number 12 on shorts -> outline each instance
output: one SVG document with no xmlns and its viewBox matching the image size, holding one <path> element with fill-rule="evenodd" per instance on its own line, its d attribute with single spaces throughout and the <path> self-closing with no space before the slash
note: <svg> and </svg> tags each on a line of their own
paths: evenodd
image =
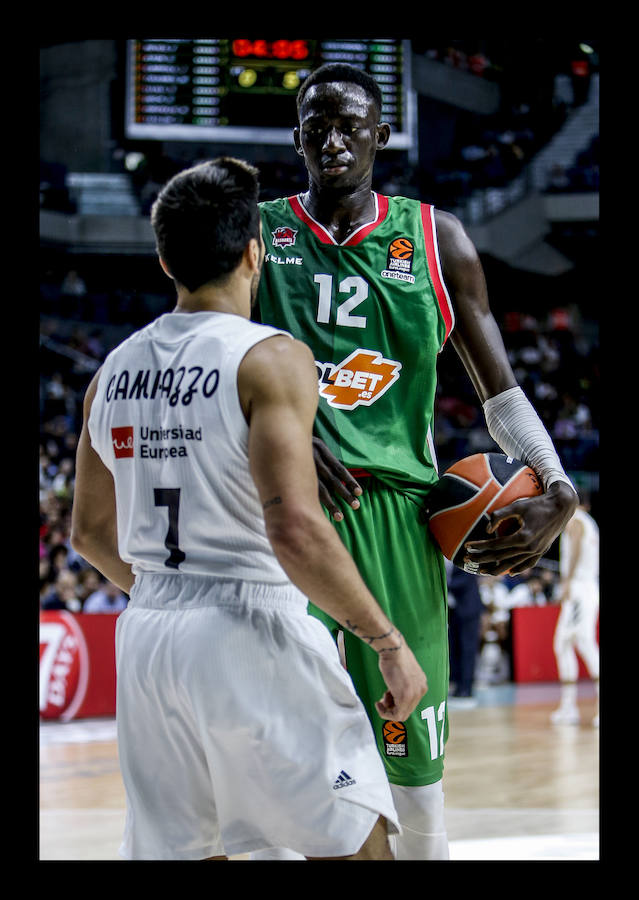
<svg viewBox="0 0 639 900">
<path fill-rule="evenodd" d="M 431 706 L 421 711 L 421 718 L 426 721 L 428 730 L 429 738 L 431 759 L 434 760 L 444 755 L 444 725 L 446 705 L 445 699 L 439 706 L 435 714 L 435 707 Z"/>
</svg>

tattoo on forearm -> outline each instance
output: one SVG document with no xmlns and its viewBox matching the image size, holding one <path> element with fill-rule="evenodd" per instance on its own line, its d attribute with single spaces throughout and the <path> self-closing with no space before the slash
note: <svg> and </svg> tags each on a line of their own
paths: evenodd
<svg viewBox="0 0 639 900">
<path fill-rule="evenodd" d="M 398 634 L 401 640 L 396 628 L 393 627 L 385 633 L 378 635 L 367 635 L 361 634 L 358 626 L 347 619 L 346 622 L 346 626 L 351 632 L 370 645 L 375 641 L 387 638 L 393 634 Z M 402 645 L 400 642 L 400 645 L 396 647 L 381 647 L 378 652 L 387 651 L 398 651 Z"/>
<path fill-rule="evenodd" d="M 282 502 L 282 500 L 280 496 L 276 496 L 268 501 L 264 504 L 263 505 L 263 510 L 265 510 L 271 506 L 274 505 L 283 503 Z"/>
</svg>

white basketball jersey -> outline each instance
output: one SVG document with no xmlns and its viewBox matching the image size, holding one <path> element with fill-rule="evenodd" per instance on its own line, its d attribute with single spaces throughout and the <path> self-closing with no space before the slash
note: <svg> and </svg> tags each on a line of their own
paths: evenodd
<svg viewBox="0 0 639 900">
<path fill-rule="evenodd" d="M 267 337 L 287 333 L 251 322 L 240 316 L 216 312 L 174 313 L 165 314 L 124 341 L 105 358 L 88 424 L 92 445 L 115 478 L 119 551 L 121 558 L 132 565 L 134 574 L 145 572 L 200 574 L 272 583 L 289 582 L 275 556 L 266 535 L 261 504 L 248 465 L 248 427 L 240 406 L 237 385 L 238 366 L 250 348 Z"/>
<path fill-rule="evenodd" d="M 598 581 L 599 575 L 599 528 L 593 518 L 581 508 L 577 508 L 571 521 L 575 520 L 580 522 L 583 526 L 583 533 L 578 551 L 579 555 L 573 578 L 579 581 Z M 577 550 L 573 538 L 565 530 L 560 539 L 560 575 L 566 578 L 574 555 Z"/>
</svg>

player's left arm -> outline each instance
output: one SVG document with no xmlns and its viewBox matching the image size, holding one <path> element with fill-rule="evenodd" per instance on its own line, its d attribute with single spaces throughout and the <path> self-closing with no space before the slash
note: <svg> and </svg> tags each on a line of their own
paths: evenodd
<svg viewBox="0 0 639 900">
<path fill-rule="evenodd" d="M 121 559 L 118 552 L 115 490 L 112 475 L 91 445 L 87 424 L 99 377 L 99 371 L 94 377 L 86 392 L 83 411 L 83 424 L 77 447 L 75 481 L 71 528 L 71 542 L 73 549 L 110 581 L 128 594 L 135 580 L 130 566 Z"/>
<path fill-rule="evenodd" d="M 465 367 L 481 401 L 489 434 L 506 454 L 522 461 L 535 470 L 545 488 L 541 496 L 516 501 L 492 514 L 488 530 L 492 533 L 503 519 L 515 517 L 519 524 L 518 529 L 510 535 L 485 541 L 468 542 L 469 558 L 479 563 L 481 574 L 520 573 L 534 566 L 566 526 L 578 504 L 577 494 L 564 471 L 549 434 L 515 378 L 499 328 L 490 309 L 484 272 L 476 249 L 458 219 L 450 213 L 436 211 L 436 226 L 443 276 L 451 297 L 455 315 L 455 327 L 451 335 L 451 342 Z"/>
</svg>

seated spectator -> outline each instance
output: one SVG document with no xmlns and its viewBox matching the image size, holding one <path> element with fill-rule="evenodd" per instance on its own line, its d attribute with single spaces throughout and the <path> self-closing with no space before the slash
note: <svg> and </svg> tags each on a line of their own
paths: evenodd
<svg viewBox="0 0 639 900">
<path fill-rule="evenodd" d="M 61 459 L 60 465 L 51 483 L 51 488 L 57 496 L 68 500 L 72 499 L 75 476 L 75 460 L 69 457 Z"/>
<path fill-rule="evenodd" d="M 77 594 L 78 580 L 76 574 L 68 569 L 62 569 L 58 573 L 52 586 L 44 595 L 41 599 L 39 607 L 43 610 L 62 610 L 74 613 L 81 612 L 81 604 Z"/>
<path fill-rule="evenodd" d="M 102 577 L 98 571 L 91 566 L 86 566 L 77 573 L 78 577 L 78 596 L 83 607 L 83 611 L 87 599 L 93 594 L 101 589 L 102 585 Z"/>
<path fill-rule="evenodd" d="M 109 581 L 105 581 L 99 589 L 95 591 L 85 600 L 83 608 L 83 613 L 118 613 L 123 611 L 127 607 L 128 600 L 125 594 L 115 585 Z"/>
<path fill-rule="evenodd" d="M 86 298 L 88 293 L 86 283 L 76 270 L 72 269 L 67 272 L 62 281 L 60 288 L 60 307 L 61 313 L 64 317 L 85 319 L 84 310 Z"/>
<path fill-rule="evenodd" d="M 503 576 L 486 576 L 477 580 L 484 609 L 481 622 L 480 643 L 477 676 L 479 682 L 488 683 L 502 683 L 510 678 L 512 670 L 512 646 L 510 604 L 510 592 Z"/>
<path fill-rule="evenodd" d="M 545 583 L 540 574 L 533 570 L 533 574 L 513 587 L 510 591 L 509 600 L 511 608 L 535 606 L 543 606 L 548 603 L 548 599 L 544 590 Z"/>
<path fill-rule="evenodd" d="M 483 631 L 493 628 L 498 631 L 500 641 L 505 641 L 508 633 L 510 618 L 510 608 L 509 589 L 502 576 L 485 576 L 479 579 L 480 594 L 484 608 L 484 614 L 482 618 Z"/>
<path fill-rule="evenodd" d="M 40 608 L 42 608 L 42 602 L 47 595 L 51 592 L 53 585 L 53 577 L 51 571 L 51 567 L 48 554 L 42 554 L 41 552 L 39 563 L 39 586 Z"/>
<path fill-rule="evenodd" d="M 51 576 L 54 581 L 62 571 L 69 570 L 68 561 L 69 551 L 67 545 L 61 541 L 50 546 L 48 554 Z"/>
<path fill-rule="evenodd" d="M 571 182 L 565 167 L 559 163 L 555 163 L 550 169 L 548 179 L 547 188 L 548 192 L 561 192 L 569 190 L 571 186 Z"/>
</svg>

